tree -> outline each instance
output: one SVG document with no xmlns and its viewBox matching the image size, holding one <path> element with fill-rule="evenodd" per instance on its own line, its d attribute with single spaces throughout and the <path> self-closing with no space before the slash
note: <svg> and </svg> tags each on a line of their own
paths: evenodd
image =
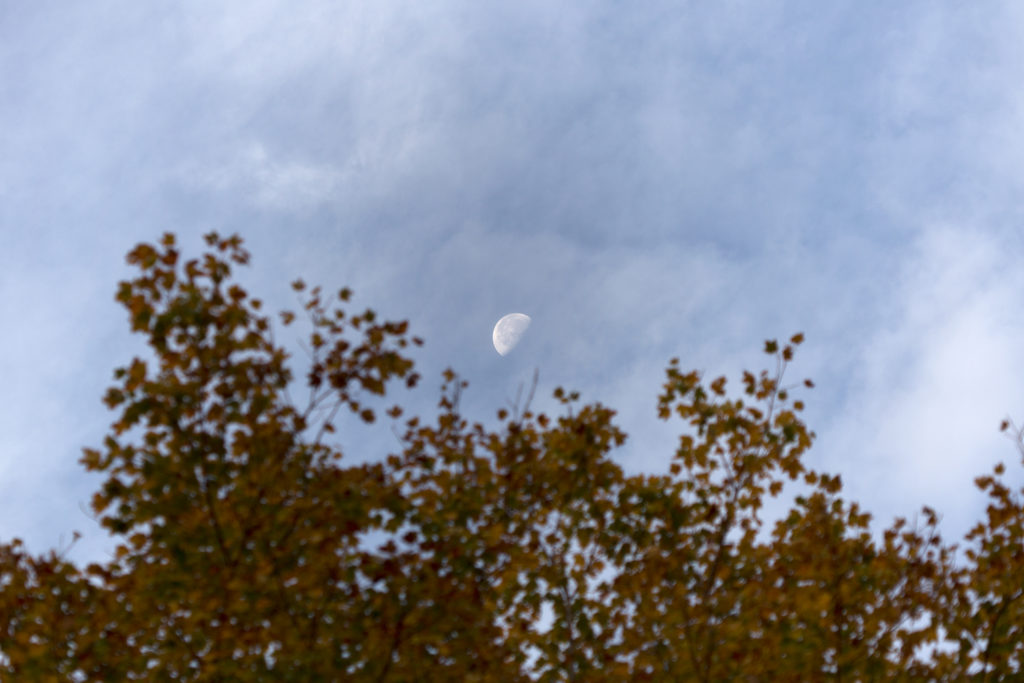
<svg viewBox="0 0 1024 683">
<path fill-rule="evenodd" d="M 84 449 L 82 464 L 106 477 L 91 505 L 101 523 L 119 542 L 108 563 L 77 567 L 55 552 L 32 557 L 17 540 L 0 546 L 0 668 L 5 680 L 311 681 L 315 680 L 606 681 L 1008 680 L 1019 675 L 1024 644 L 1024 495 L 1003 484 L 1003 467 L 976 483 L 992 500 L 985 519 L 968 535 L 964 566 L 938 533 L 938 514 L 925 507 L 919 526 L 897 520 L 877 538 L 870 531 L 870 515 L 842 497 L 840 477 L 810 470 L 802 460 L 814 438 L 800 418 L 804 403 L 794 395 L 812 383 L 782 384 L 801 337 L 765 344 L 773 368 L 743 375 L 738 396 L 730 396 L 725 377 L 709 381 L 671 361 L 658 405 L 660 417 L 682 421 L 679 444 L 666 473 L 626 476 L 610 455 L 625 440 L 611 409 L 558 389 L 562 414 L 552 418 L 523 407 L 498 413 L 495 427 L 467 423 L 459 411 L 465 383 L 448 370 L 436 418 L 405 417 L 397 404 L 385 412 L 403 432 L 400 452 L 351 466 L 329 441 L 339 411 L 349 410 L 368 423 L 378 419 L 377 402 L 397 384 L 416 384 L 407 324 L 347 312 L 348 289 L 329 300 L 320 289 L 294 282 L 310 324 L 310 367 L 299 383 L 260 303 L 232 280 L 232 269 L 249 261 L 240 239 L 210 234 L 205 255 L 182 263 L 172 234 L 127 255 L 139 273 L 117 289 L 134 331 L 145 336 L 153 356 L 119 368 L 104 401 L 117 415 L 101 448 Z M 790 511 L 769 529 L 760 516 L 766 498 L 780 496 L 788 483 L 799 491 Z M 310 390 L 306 405 L 295 405 L 289 393 L 301 382 Z M 286 329 L 297 317 L 285 311 L 279 320 Z"/>
</svg>

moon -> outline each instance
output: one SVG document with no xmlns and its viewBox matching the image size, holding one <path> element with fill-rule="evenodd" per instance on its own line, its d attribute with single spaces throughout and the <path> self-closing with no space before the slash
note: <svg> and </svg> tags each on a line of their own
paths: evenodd
<svg viewBox="0 0 1024 683">
<path fill-rule="evenodd" d="M 528 315 L 520 313 L 511 313 L 502 317 L 495 325 L 492 334 L 493 345 L 498 353 L 503 356 L 507 355 L 518 343 L 531 323 L 531 319 Z"/>
</svg>

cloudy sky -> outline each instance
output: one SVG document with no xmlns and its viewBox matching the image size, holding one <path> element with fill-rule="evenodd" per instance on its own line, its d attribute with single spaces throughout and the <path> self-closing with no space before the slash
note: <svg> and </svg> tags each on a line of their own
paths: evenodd
<svg viewBox="0 0 1024 683">
<path fill-rule="evenodd" d="M 960 536 L 984 506 L 969 479 L 1018 454 L 997 428 L 1006 415 L 1024 419 L 1024 210 L 1024 6 L 1016 2 L 652 2 L 275 1 L 6 0 L 0 10 L 0 425 L 0 538 L 23 537 L 36 552 L 62 544 L 76 528 L 86 536 L 73 553 L 82 559 L 100 556 L 110 544 L 85 512 L 96 482 L 77 465 L 81 447 L 100 443 L 111 418 L 99 401 L 114 368 L 142 350 L 112 298 L 129 247 L 173 230 L 193 254 L 208 230 L 242 234 L 254 256 L 242 279 L 252 292 L 278 308 L 295 303 L 287 282 L 300 276 L 331 289 L 352 286 L 357 304 L 410 323 L 428 343 L 416 356 L 427 381 L 404 401 L 429 411 L 447 365 L 471 382 L 464 403 L 474 418 L 488 419 L 539 369 L 538 405 L 560 384 L 614 407 L 632 439 L 615 457 L 631 472 L 666 468 L 676 428 L 654 419 L 655 398 L 669 357 L 713 375 L 760 367 L 763 339 L 807 333 L 792 376 L 815 378 L 807 415 L 819 438 L 809 462 L 842 475 L 848 492 L 885 521 L 930 503 L 944 513 L 947 535 Z M 504 359 L 490 347 L 491 326 L 512 310 L 530 314 L 534 321 L 521 346 Z M 385 434 L 345 431 L 341 443 L 352 459 L 377 458 L 395 445 Z"/>
</svg>

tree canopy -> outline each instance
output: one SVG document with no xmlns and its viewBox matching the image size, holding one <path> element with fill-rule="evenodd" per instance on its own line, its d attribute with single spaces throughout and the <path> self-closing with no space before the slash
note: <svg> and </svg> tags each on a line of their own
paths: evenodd
<svg viewBox="0 0 1024 683">
<path fill-rule="evenodd" d="M 347 288 L 333 296 L 295 281 L 309 324 L 309 367 L 296 379 L 287 353 L 271 332 L 292 325 L 297 313 L 285 311 L 275 321 L 231 276 L 249 258 L 239 237 L 207 236 L 207 253 L 184 262 L 170 233 L 155 244 L 140 244 L 127 255 L 138 274 L 116 290 L 134 332 L 144 336 L 152 355 L 119 368 L 104 400 L 116 417 L 100 447 L 83 449 L 83 467 L 105 477 L 90 506 L 118 546 L 108 562 L 79 567 L 56 551 L 33 556 L 18 539 L 0 545 L 0 672 L 7 681 L 314 681 L 762 681 L 1017 680 L 1024 653 L 1024 491 L 1010 489 L 1001 465 L 974 483 L 990 499 L 986 513 L 957 549 L 940 538 L 938 514 L 927 507 L 913 525 L 901 519 L 874 533 L 869 514 L 843 496 L 840 477 L 808 468 L 804 459 L 814 437 L 800 417 L 809 380 L 788 385 L 783 378 L 803 335 L 765 344 L 768 369 L 744 373 L 733 392 L 723 377 L 707 378 L 671 360 L 657 404 L 659 417 L 679 424 L 680 438 L 665 473 L 627 475 L 611 455 L 625 439 L 610 408 L 556 389 L 560 415 L 499 409 L 492 427 L 470 422 L 459 413 L 465 382 L 448 370 L 435 416 L 405 416 L 399 402 L 380 415 L 379 400 L 418 380 L 408 350 L 420 342 L 403 322 L 382 321 L 373 311 L 351 313 Z M 365 421 L 393 419 L 401 438 L 397 450 L 349 464 L 331 441 L 339 411 L 350 411 Z M 798 494 L 777 521 L 763 520 L 763 506 L 790 482 Z M 297 404 L 290 393 L 304 384 L 310 398 Z"/>
</svg>

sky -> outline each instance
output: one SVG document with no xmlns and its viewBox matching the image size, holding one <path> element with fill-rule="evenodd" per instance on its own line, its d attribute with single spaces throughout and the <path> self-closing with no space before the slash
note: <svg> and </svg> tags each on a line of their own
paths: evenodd
<svg viewBox="0 0 1024 683">
<path fill-rule="evenodd" d="M 77 464 L 82 447 L 99 445 L 113 417 L 99 401 L 116 368 L 145 350 L 113 298 L 117 281 L 130 274 L 123 257 L 133 245 L 175 231 L 186 253 L 198 254 L 204 232 L 240 233 L 254 257 L 239 279 L 272 309 L 295 306 L 292 279 L 355 290 L 354 307 L 405 320 L 427 343 L 415 355 L 425 381 L 398 400 L 430 415 L 446 366 L 471 383 L 462 400 L 468 416 L 489 422 L 538 371 L 535 407 L 550 410 L 556 385 L 613 407 L 630 441 L 613 455 L 628 472 L 665 472 L 681 425 L 657 421 L 654 408 L 669 358 L 713 376 L 764 367 L 763 340 L 806 333 L 789 376 L 815 379 L 805 416 L 818 437 L 807 464 L 842 476 L 847 495 L 875 513 L 879 527 L 928 503 L 942 513 L 945 536 L 959 538 L 985 508 L 970 480 L 1005 460 L 1012 481 L 1024 481 L 1015 445 L 997 430 L 1005 416 L 1024 421 L 1024 267 L 1024 89 L 1024 6 L 1017 2 L 708 2 L 338 1 L 6 0 L 0 10 L 0 462 L 0 540 L 20 537 L 36 552 L 67 545 L 75 529 L 84 535 L 69 555 L 80 560 L 102 559 L 113 545 L 87 511 L 98 481 Z M 398 447 L 389 430 L 349 424 L 338 437 L 349 462 L 380 458 Z M 490 346 L 493 323 L 512 311 L 534 320 L 519 347 L 503 358 Z"/>
</svg>

